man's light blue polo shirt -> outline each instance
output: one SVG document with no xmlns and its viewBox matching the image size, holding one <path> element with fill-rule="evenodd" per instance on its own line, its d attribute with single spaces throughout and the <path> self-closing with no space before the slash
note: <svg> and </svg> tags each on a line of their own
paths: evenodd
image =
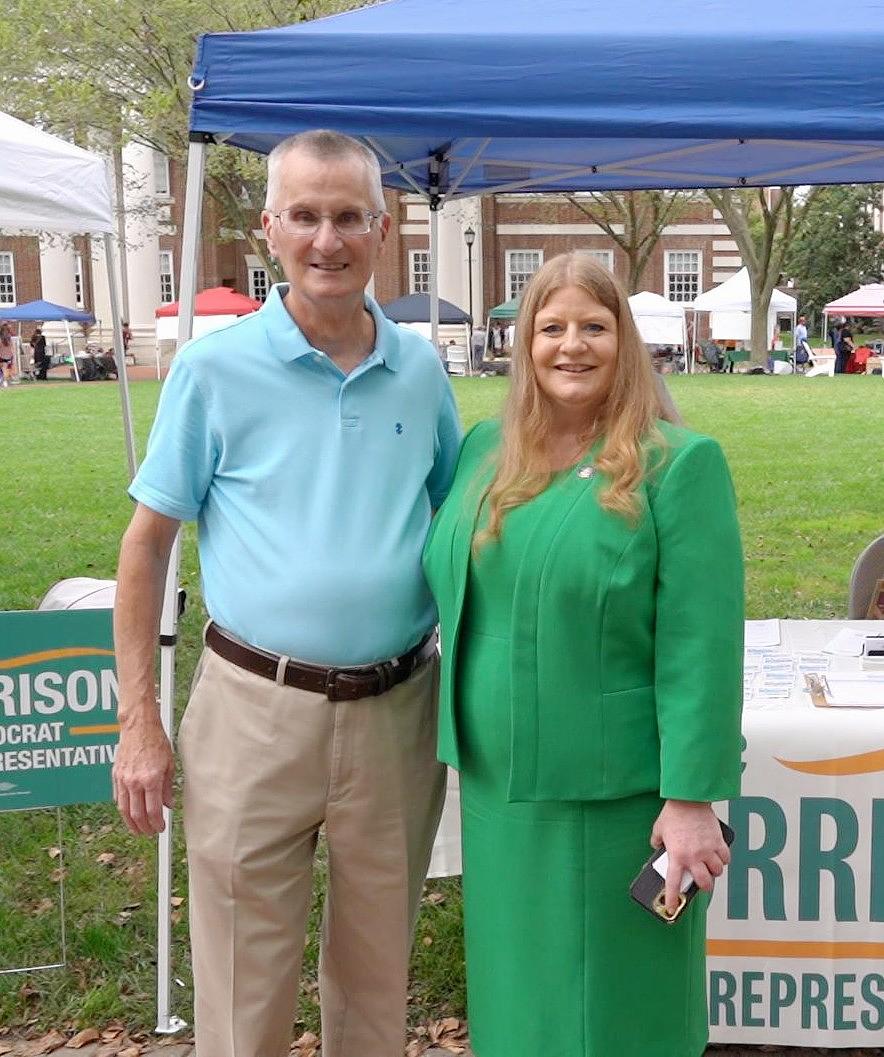
<svg viewBox="0 0 884 1057">
<path fill-rule="evenodd" d="M 420 336 L 389 321 L 370 297 L 365 301 L 376 323 L 376 348 L 346 377 L 327 356 L 310 346 L 282 303 L 287 286 L 274 286 L 263 308 L 226 328 L 189 342 L 178 354 L 162 391 L 146 457 L 129 491 L 135 499 L 169 518 L 197 521 L 204 599 L 211 619 L 249 643 L 313 663 L 339 665 L 370 663 L 402 654 L 433 626 L 437 613 L 420 565 L 432 510 L 440 505 L 451 484 L 460 441 L 460 427 L 450 384 L 431 345 Z"/>
</svg>

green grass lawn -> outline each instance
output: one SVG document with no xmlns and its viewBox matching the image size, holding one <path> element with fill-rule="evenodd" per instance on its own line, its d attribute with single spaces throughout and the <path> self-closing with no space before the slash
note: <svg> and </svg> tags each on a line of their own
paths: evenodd
<svg viewBox="0 0 884 1057">
<path fill-rule="evenodd" d="M 881 530 L 881 449 L 877 435 L 884 385 L 877 377 L 814 378 L 703 375 L 671 378 L 671 389 L 688 424 L 721 440 L 735 476 L 747 561 L 749 616 L 832 617 L 845 615 L 848 577 L 854 556 Z M 0 969 L 55 960 L 58 953 L 57 870 L 65 869 L 68 968 L 0 978 L 0 1026 L 96 1025 L 116 1017 L 142 1029 L 154 1025 L 155 869 L 154 843 L 126 835 L 110 804 L 68 809 L 63 814 L 63 863 L 54 813 L 0 814 Z M 53 582 L 69 576 L 113 577 L 119 538 L 130 514 L 118 390 L 110 385 L 24 386 L 0 392 L 0 417 L 5 450 L 0 477 L 0 609 L 33 609 Z M 412 1020 L 462 1012 L 464 1002 L 458 880 L 433 883 L 419 923 L 414 958 Z M 181 577 L 190 601 L 181 628 L 178 673 L 178 705 L 181 709 L 196 658 L 203 619 L 192 527 L 186 533 Z M 186 937 L 186 885 L 180 831 L 175 834 L 175 933 L 173 1011 L 191 1020 Z M 453 381 L 465 426 L 496 412 L 506 392 L 505 379 L 457 379 Z M 131 386 L 137 436 L 143 449 L 159 390 L 156 382 Z M 316 1029 L 315 944 L 311 939 L 306 964 L 305 1025 Z M 697 548 L 715 547 L 716 541 L 697 537 Z"/>
</svg>

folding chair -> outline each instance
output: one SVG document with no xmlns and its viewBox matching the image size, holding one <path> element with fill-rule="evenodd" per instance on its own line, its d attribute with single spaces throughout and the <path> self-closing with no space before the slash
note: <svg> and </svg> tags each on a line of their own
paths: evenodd
<svg viewBox="0 0 884 1057">
<path fill-rule="evenodd" d="M 855 562 L 850 579 L 848 606 L 848 619 L 866 619 L 873 593 L 879 580 L 884 580 L 884 534 L 867 546 Z"/>
</svg>

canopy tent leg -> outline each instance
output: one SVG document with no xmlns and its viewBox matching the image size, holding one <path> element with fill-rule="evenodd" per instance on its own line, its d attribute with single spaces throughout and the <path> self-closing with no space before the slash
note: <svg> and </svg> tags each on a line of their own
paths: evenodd
<svg viewBox="0 0 884 1057">
<path fill-rule="evenodd" d="M 438 222 L 438 202 L 430 201 L 430 208 L 429 247 L 430 257 L 430 310 L 431 340 L 435 350 L 439 355 L 439 303 L 438 280 L 438 255 L 439 245 Z"/>
<path fill-rule="evenodd" d="M 72 362 L 75 381 L 79 383 L 80 379 L 78 368 L 71 335 L 69 321 L 64 319 L 67 341 Z"/>
<path fill-rule="evenodd" d="M 202 198 L 207 144 L 203 142 L 192 142 L 189 146 L 184 214 L 178 323 L 178 348 L 189 339 L 192 333 L 196 288 L 198 247 L 202 215 Z M 165 828 L 159 836 L 158 861 L 158 900 L 157 1025 L 155 1030 L 159 1034 L 172 1034 L 186 1026 L 183 1020 L 171 1014 L 170 978 L 171 960 L 171 914 L 172 832 L 173 812 L 164 808 Z M 172 741 L 175 688 L 175 660 L 178 614 L 178 580 L 181 534 L 179 530 L 172 548 L 165 585 L 160 628 L 160 714 L 165 731 Z"/>
<path fill-rule="evenodd" d="M 114 356 L 117 368 L 118 384 L 120 393 L 127 458 L 130 480 L 135 476 L 137 465 L 134 437 L 134 430 L 124 351 L 122 332 L 122 325 L 118 295 L 117 273 L 110 233 L 105 233 L 104 242 L 112 321 Z"/>
</svg>

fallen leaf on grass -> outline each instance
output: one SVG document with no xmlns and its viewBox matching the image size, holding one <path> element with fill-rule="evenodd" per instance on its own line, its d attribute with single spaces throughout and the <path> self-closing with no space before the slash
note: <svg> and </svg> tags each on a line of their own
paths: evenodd
<svg viewBox="0 0 884 1057">
<path fill-rule="evenodd" d="M 67 1042 L 68 1048 L 78 1049 L 90 1043 L 98 1041 L 100 1037 L 98 1030 L 91 1026 L 80 1031 Z"/>
<path fill-rule="evenodd" d="M 430 905 L 439 905 L 445 902 L 446 897 L 444 893 L 435 891 L 429 893 L 425 898 L 425 902 Z"/>
<path fill-rule="evenodd" d="M 115 853 L 111 852 L 103 852 L 98 855 L 95 861 L 100 865 L 110 865 L 114 863 L 116 859 Z"/>
<path fill-rule="evenodd" d="M 52 871 L 49 878 L 55 883 L 57 883 L 67 877 L 67 869 L 60 867 Z"/>
<path fill-rule="evenodd" d="M 54 846 L 48 849 L 48 854 L 51 859 L 55 859 L 59 858 L 62 854 L 62 848 Z"/>
<path fill-rule="evenodd" d="M 43 898 L 35 907 L 33 911 L 33 916 L 39 916 L 53 909 L 56 905 L 55 901 L 49 898 Z"/>
<path fill-rule="evenodd" d="M 171 906 L 176 908 L 181 906 L 184 902 L 184 897 L 178 896 L 173 896 L 170 900 Z"/>
</svg>

